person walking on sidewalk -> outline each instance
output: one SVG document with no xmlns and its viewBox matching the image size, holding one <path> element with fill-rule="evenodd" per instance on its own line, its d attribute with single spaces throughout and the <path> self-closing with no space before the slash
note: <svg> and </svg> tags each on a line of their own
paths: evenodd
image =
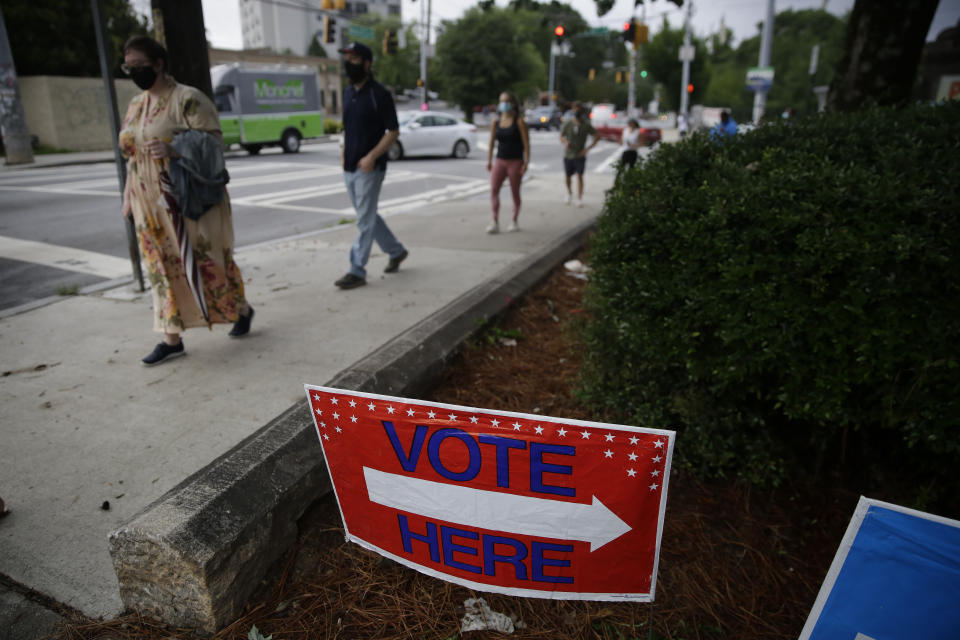
<svg viewBox="0 0 960 640">
<path fill-rule="evenodd" d="M 499 96 L 498 112 L 499 116 L 491 124 L 487 169 L 491 174 L 491 195 L 492 220 L 486 231 L 490 234 L 499 233 L 499 212 L 500 202 L 499 195 L 504 181 L 508 176 L 513 202 L 513 217 L 507 231 L 512 232 L 519 231 L 518 219 L 521 203 L 520 189 L 522 178 L 527 169 L 530 157 L 530 150 L 528 129 L 521 116 L 519 102 L 513 93 L 503 92 Z M 493 162 L 493 150 L 496 142 L 497 150 L 496 162 Z"/>
<path fill-rule="evenodd" d="M 237 338 L 248 334 L 254 312 L 246 300 L 242 276 L 233 258 L 234 239 L 230 201 L 224 188 L 222 200 L 194 220 L 183 215 L 173 189 L 169 171 L 171 158 L 179 156 L 171 145 L 175 134 L 188 130 L 208 132 L 220 139 L 221 133 L 217 110 L 207 96 L 196 88 L 179 84 L 167 72 L 167 52 L 161 44 L 146 36 L 134 36 L 125 43 L 123 69 L 143 92 L 131 99 L 119 137 L 119 145 L 127 161 L 127 178 L 123 193 L 122 216 L 132 217 L 151 288 L 154 312 L 154 330 L 163 334 L 165 339 L 142 362 L 151 366 L 185 354 L 181 334 L 187 328 L 207 326 L 217 323 L 234 323 L 229 335 Z"/>
<path fill-rule="evenodd" d="M 578 106 L 575 111 L 573 120 L 566 121 L 561 129 L 560 140 L 564 148 L 564 164 L 567 193 L 566 203 L 570 204 L 572 200 L 572 190 L 571 179 L 573 175 L 577 174 L 578 192 L 578 199 L 577 206 L 582 208 L 583 184 L 583 175 L 588 151 L 598 143 L 599 139 L 596 131 L 589 121 L 586 112 L 582 107 Z M 590 145 L 586 146 L 587 137 L 593 135 L 593 140 Z"/>
<path fill-rule="evenodd" d="M 354 42 L 339 51 L 344 55 L 344 68 L 350 84 L 344 90 L 343 109 L 344 141 L 341 153 L 347 192 L 356 212 L 356 220 L 359 233 L 351 248 L 349 258 L 350 270 L 334 284 L 341 289 L 352 289 L 366 284 L 366 266 L 374 240 L 389 257 L 384 273 L 395 273 L 409 253 L 393 234 L 377 211 L 380 190 L 385 177 L 387 159 L 386 152 L 399 136 L 399 127 L 392 95 L 371 76 L 372 51 L 362 43 Z"/>
</svg>

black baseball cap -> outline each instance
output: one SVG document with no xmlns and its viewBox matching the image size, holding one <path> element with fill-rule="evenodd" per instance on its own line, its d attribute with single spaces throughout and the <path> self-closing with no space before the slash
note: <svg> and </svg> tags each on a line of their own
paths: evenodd
<svg viewBox="0 0 960 640">
<path fill-rule="evenodd" d="M 356 53 L 364 60 L 372 61 L 373 57 L 371 49 L 362 43 L 354 41 L 345 47 L 339 50 L 340 53 Z"/>
</svg>

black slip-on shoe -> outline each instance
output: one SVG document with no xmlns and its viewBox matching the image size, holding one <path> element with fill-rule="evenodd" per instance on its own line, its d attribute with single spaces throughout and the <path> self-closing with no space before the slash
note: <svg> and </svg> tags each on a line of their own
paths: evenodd
<svg viewBox="0 0 960 640">
<path fill-rule="evenodd" d="M 182 341 L 174 346 L 169 345 L 164 342 L 158 343 L 153 351 L 149 355 L 142 359 L 144 366 L 154 366 L 166 361 L 185 355 L 185 349 Z"/>
<path fill-rule="evenodd" d="M 367 284 L 365 279 L 350 273 L 348 273 L 336 281 L 335 282 L 336 286 L 344 290 L 356 288 Z"/>
<path fill-rule="evenodd" d="M 403 250 L 402 253 L 395 257 L 390 258 L 388 264 L 384 270 L 384 273 L 394 273 L 398 271 L 400 265 L 409 255 L 407 250 Z"/>
<path fill-rule="evenodd" d="M 250 307 L 247 316 L 240 316 L 237 321 L 233 326 L 228 336 L 232 338 L 237 338 L 245 336 L 249 333 L 254 313 L 254 309 Z"/>
</svg>

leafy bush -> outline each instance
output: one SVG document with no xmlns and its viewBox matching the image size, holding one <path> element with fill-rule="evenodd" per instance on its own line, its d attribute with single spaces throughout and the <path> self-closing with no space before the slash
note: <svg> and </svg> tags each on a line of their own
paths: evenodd
<svg viewBox="0 0 960 640">
<path fill-rule="evenodd" d="M 960 231 L 960 102 L 941 106 L 828 115 L 763 126 L 719 144 L 702 133 L 676 145 L 661 147 L 644 165 L 622 175 L 609 195 L 591 250 L 592 279 L 587 293 L 586 358 L 580 389 L 585 398 L 639 425 L 679 429 L 678 462 L 708 475 L 735 473 L 751 481 L 776 483 L 794 471 L 819 472 L 825 465 L 846 462 L 846 469 L 891 454 L 904 465 L 953 459 L 960 450 Z"/>
<path fill-rule="evenodd" d="M 330 118 L 324 118 L 324 134 L 335 134 L 343 132 L 343 125 L 341 121 Z"/>
</svg>

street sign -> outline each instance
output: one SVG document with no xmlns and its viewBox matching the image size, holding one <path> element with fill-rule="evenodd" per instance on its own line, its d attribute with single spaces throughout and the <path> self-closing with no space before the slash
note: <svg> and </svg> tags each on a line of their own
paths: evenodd
<svg viewBox="0 0 960 640">
<path fill-rule="evenodd" d="M 746 76 L 746 80 L 747 90 L 768 92 L 772 85 L 774 77 L 774 67 L 756 67 L 748 69 Z"/>
<path fill-rule="evenodd" d="M 374 30 L 370 28 L 358 25 L 350 24 L 348 31 L 351 39 L 363 39 L 372 40 L 374 37 Z"/>
<path fill-rule="evenodd" d="M 684 45 L 679 48 L 679 53 L 678 58 L 680 62 L 688 61 L 692 62 L 695 58 L 695 45 Z"/>
<path fill-rule="evenodd" d="M 892 504 L 861 497 L 801 634 L 800 640 L 908 638 L 912 640 L 935 640 L 960 637 L 960 522 Z"/>
<path fill-rule="evenodd" d="M 675 432 L 465 407 L 306 385 L 308 400 L 342 516 L 347 539 L 423 573 L 473 589 L 519 596 L 559 599 L 652 602 L 653 598 Z"/>
</svg>

